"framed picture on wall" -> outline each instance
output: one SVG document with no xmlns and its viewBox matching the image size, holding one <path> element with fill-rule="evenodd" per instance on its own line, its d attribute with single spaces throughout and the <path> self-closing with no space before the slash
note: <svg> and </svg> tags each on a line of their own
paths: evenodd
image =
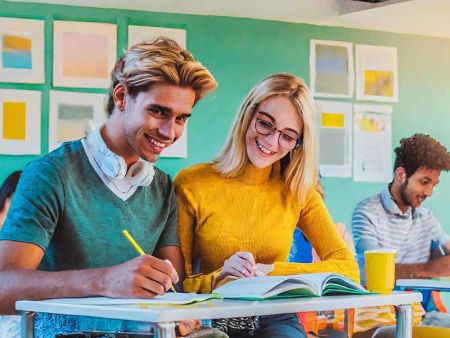
<svg viewBox="0 0 450 338">
<path fill-rule="evenodd" d="M 376 46 L 368 45 L 355 45 L 356 71 L 356 99 L 363 100 L 387 102 L 398 102 L 398 76 L 397 53 L 397 48 L 393 47 Z"/>
<path fill-rule="evenodd" d="M 98 88 L 108 88 L 110 80 L 110 72 L 114 66 L 117 54 L 117 27 L 113 24 L 96 23 L 86 22 L 54 21 L 53 85 L 63 87 Z"/>
<path fill-rule="evenodd" d="M 38 20 L 7 18 L 0 18 L 0 82 L 27 83 L 31 83 L 40 84 L 45 82 L 44 67 L 44 21 Z"/>
<path fill-rule="evenodd" d="M 49 137 L 49 151 L 53 150 L 59 146 L 64 142 L 81 138 L 96 128 L 101 126 L 106 120 L 105 106 L 106 102 L 106 96 L 102 94 L 56 91 L 50 91 Z"/>
<path fill-rule="evenodd" d="M 168 28 L 163 27 L 141 26 L 130 25 L 128 28 L 128 47 L 140 42 L 147 41 L 151 41 L 158 37 L 166 37 L 175 40 L 181 47 L 186 48 L 186 30 L 182 29 Z"/>
<path fill-rule="evenodd" d="M 353 180 L 360 182 L 388 182 L 392 180 L 392 106 L 388 105 L 369 105 L 355 104 L 353 118 Z"/>
<path fill-rule="evenodd" d="M 41 152 L 41 91 L 0 89 L 0 154 L 20 155 L 33 154 L 39 155 Z"/>
<path fill-rule="evenodd" d="M 320 172 L 323 177 L 351 177 L 352 173 L 352 103 L 328 101 L 315 100 L 316 105 L 319 148 L 319 156 Z"/>
<path fill-rule="evenodd" d="M 349 98 L 353 97 L 354 85 L 353 44 L 348 42 L 320 40 L 310 40 L 310 83 L 311 91 L 314 96 L 321 97 Z"/>
</svg>

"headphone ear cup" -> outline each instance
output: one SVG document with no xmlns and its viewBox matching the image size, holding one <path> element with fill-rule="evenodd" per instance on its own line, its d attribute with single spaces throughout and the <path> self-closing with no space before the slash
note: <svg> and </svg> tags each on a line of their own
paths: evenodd
<svg viewBox="0 0 450 338">
<path fill-rule="evenodd" d="M 118 156 L 110 151 L 105 153 L 103 158 L 100 164 L 100 166 L 105 175 L 112 178 L 122 179 L 126 176 L 127 168 L 125 161 L 122 157 Z"/>
<path fill-rule="evenodd" d="M 126 175 L 126 178 L 129 183 L 135 186 L 148 186 L 152 181 L 154 174 L 154 170 L 153 166 L 148 163 L 144 161 L 138 161 L 131 166 Z"/>
<path fill-rule="evenodd" d="M 146 173 L 147 171 L 147 174 L 145 178 L 141 183 L 141 185 L 146 186 L 150 185 L 152 181 L 155 174 L 155 172 L 153 167 L 154 166 L 145 162 L 147 166 Z"/>
</svg>

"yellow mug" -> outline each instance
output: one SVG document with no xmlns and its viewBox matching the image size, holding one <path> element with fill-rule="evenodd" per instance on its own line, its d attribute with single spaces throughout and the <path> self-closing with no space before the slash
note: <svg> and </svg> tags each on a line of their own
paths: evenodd
<svg viewBox="0 0 450 338">
<path fill-rule="evenodd" d="M 390 295 L 395 285 L 395 263 L 396 249 L 376 249 L 374 250 L 368 250 L 364 252 L 365 264 L 366 283 L 368 291 L 377 292 L 386 295 Z"/>
</svg>

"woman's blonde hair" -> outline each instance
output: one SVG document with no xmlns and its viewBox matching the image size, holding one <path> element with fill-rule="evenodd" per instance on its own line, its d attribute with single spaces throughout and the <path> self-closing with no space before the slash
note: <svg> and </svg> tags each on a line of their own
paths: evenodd
<svg viewBox="0 0 450 338">
<path fill-rule="evenodd" d="M 315 121 L 315 112 L 308 88 L 302 79 L 288 73 L 280 73 L 268 76 L 252 88 L 240 108 L 224 147 L 219 155 L 214 161 L 214 167 L 223 175 L 230 178 L 238 176 L 249 162 L 246 147 L 246 134 L 258 106 L 262 102 L 273 96 L 282 96 L 288 98 L 296 108 L 303 122 L 303 129 L 302 134 L 303 142 L 301 146 L 287 154 L 288 166 L 282 166 L 282 175 L 284 182 L 285 193 L 290 193 L 301 203 L 305 201 L 306 196 L 312 188 L 316 187 L 318 180 L 318 168 Z"/>
<path fill-rule="evenodd" d="M 217 87 L 217 83 L 207 68 L 197 61 L 191 53 L 185 49 L 181 48 L 175 41 L 167 38 L 160 37 L 151 42 L 147 42 L 139 43 L 130 47 L 120 59 L 116 63 L 114 68 L 111 73 L 111 84 L 107 108 L 108 115 L 111 115 L 114 109 L 113 90 L 120 82 L 126 87 L 129 95 L 135 96 L 140 92 L 149 90 L 151 85 L 158 82 L 162 82 L 184 87 L 191 87 L 195 92 L 195 103 Z"/>
</svg>

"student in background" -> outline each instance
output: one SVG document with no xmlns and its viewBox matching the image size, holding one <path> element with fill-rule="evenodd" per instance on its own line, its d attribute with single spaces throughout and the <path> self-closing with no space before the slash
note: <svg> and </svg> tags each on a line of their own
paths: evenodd
<svg viewBox="0 0 450 338">
<path fill-rule="evenodd" d="M 0 230 L 1 230 L 10 206 L 11 200 L 16 189 L 20 176 L 22 172 L 20 171 L 15 171 L 8 176 L 3 183 L 0 188 Z"/>
<path fill-rule="evenodd" d="M 50 298 L 96 296 L 119 297 L 153 297 L 164 293 L 183 276 L 183 261 L 178 239 L 176 219 L 176 202 L 172 183 L 167 175 L 152 166 L 162 151 L 182 135 L 185 123 L 197 101 L 217 86 L 210 72 L 198 62 L 189 51 L 181 48 L 172 40 L 160 38 L 150 43 L 138 44 L 130 48 L 116 64 L 111 74 L 112 82 L 107 109 L 109 117 L 104 126 L 86 138 L 66 143 L 56 150 L 30 163 L 24 170 L 6 221 L 0 235 L 0 313 L 14 313 L 14 302 L 21 299 L 35 300 Z M 121 233 L 126 227 L 148 254 L 139 257 Z"/>
<path fill-rule="evenodd" d="M 431 196 L 435 187 L 439 182 L 441 171 L 450 171 L 450 155 L 445 147 L 428 135 L 418 134 L 400 140 L 400 146 L 395 149 L 396 157 L 394 168 L 394 179 L 381 193 L 365 199 L 358 204 L 353 213 L 352 223 L 353 235 L 357 253 L 362 253 L 366 250 L 381 248 L 394 248 L 398 249 L 396 257 L 396 278 L 429 278 L 450 275 L 450 256 L 440 258 L 430 261 L 430 250 L 433 241 L 438 242 L 443 249 L 450 251 L 450 238 L 443 230 L 441 226 L 430 210 L 421 206 L 424 200 Z"/>
<path fill-rule="evenodd" d="M 342 240 L 316 188 L 318 177 L 315 124 L 315 116 L 308 90 L 302 79 L 289 74 L 274 74 L 262 80 L 252 89 L 243 103 L 222 152 L 212 163 L 196 165 L 179 173 L 174 181 L 179 209 L 179 234 L 186 267 L 186 278 L 183 284 L 185 291 L 207 293 L 231 277 L 250 278 L 256 275 L 284 275 L 325 271 L 341 273 L 355 280 L 359 280 L 358 265 Z M 217 320 L 212 323 L 232 337 L 244 337 L 255 334 L 259 337 L 305 337 L 295 313 L 281 315 Z M 301 228 L 324 261 L 312 264 L 286 263 L 292 241 L 293 232 L 296 227 Z"/>
<path fill-rule="evenodd" d="M 396 257 L 396 278 L 400 279 L 417 278 L 430 278 L 450 275 L 450 256 L 445 256 L 445 252 L 450 252 L 450 239 L 430 210 L 422 206 L 423 201 L 432 195 L 434 188 L 439 182 L 441 171 L 450 171 L 450 155 L 445 147 L 428 135 L 416 134 L 410 137 L 402 139 L 399 146 L 395 149 L 396 157 L 394 168 L 394 179 L 381 193 L 365 199 L 358 204 L 353 213 L 352 222 L 353 235 L 357 253 L 362 254 L 365 250 L 381 248 L 393 248 L 398 249 Z M 442 252 L 441 257 L 430 261 L 430 253 L 433 243 L 437 243 Z M 427 313 L 422 324 L 428 324 L 435 314 Z M 450 326 L 450 321 L 448 317 L 439 321 L 441 325 Z"/>
</svg>

